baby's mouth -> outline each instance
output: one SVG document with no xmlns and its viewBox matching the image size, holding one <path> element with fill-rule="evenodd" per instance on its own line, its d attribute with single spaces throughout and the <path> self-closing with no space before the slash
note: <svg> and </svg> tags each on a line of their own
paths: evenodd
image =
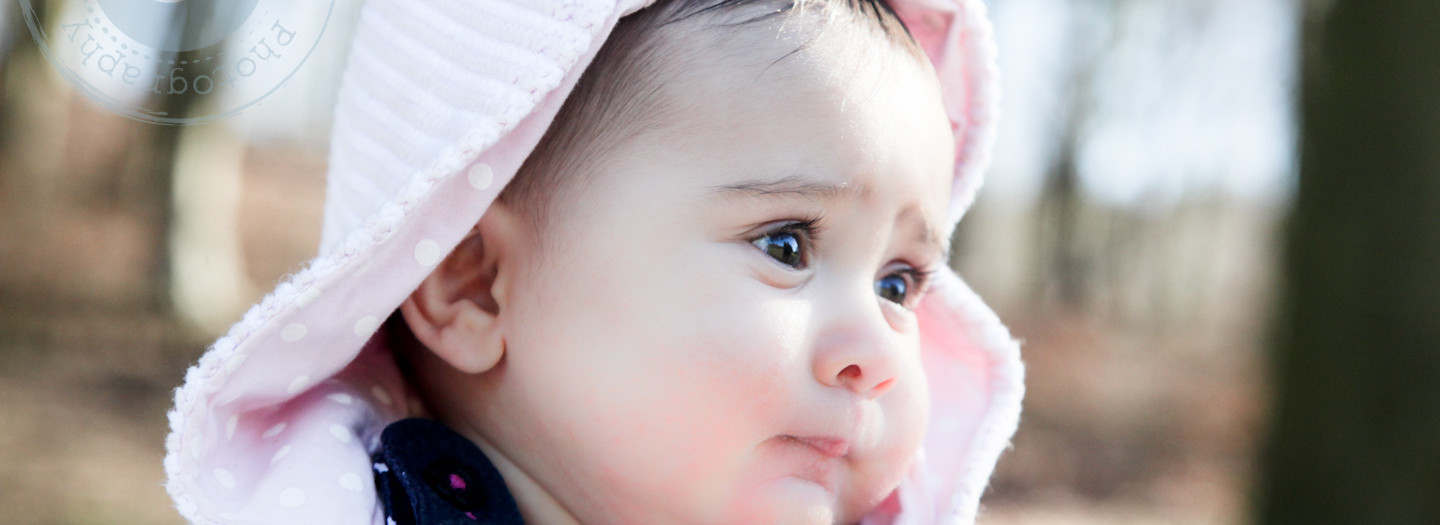
<svg viewBox="0 0 1440 525">
<path fill-rule="evenodd" d="M 827 436 L 802 436 L 780 435 L 779 438 L 783 441 L 787 441 L 801 446 L 808 447 L 820 455 L 829 458 L 838 458 L 849 454 L 850 444 L 846 439 Z"/>
<path fill-rule="evenodd" d="M 782 457 L 774 466 L 781 470 L 777 473 L 783 476 L 815 484 L 831 494 L 836 494 L 842 470 L 851 446 L 848 440 L 831 436 L 808 436 L 778 435 L 773 439 L 783 452 Z"/>
</svg>

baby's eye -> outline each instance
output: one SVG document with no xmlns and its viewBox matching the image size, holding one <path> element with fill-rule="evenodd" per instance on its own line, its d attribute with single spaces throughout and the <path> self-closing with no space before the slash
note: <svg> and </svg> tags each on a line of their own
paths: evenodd
<svg viewBox="0 0 1440 525">
<path fill-rule="evenodd" d="M 930 273 L 914 269 L 906 269 L 886 275 L 875 282 L 875 290 L 877 295 L 907 309 L 912 309 L 925 290 Z"/>
<path fill-rule="evenodd" d="M 909 284 L 901 274 L 896 273 L 883 277 L 875 283 L 876 294 L 885 299 L 904 306 L 909 290 Z"/>
<path fill-rule="evenodd" d="M 809 253 L 808 245 L 815 230 L 815 221 L 812 220 L 786 224 L 751 241 L 758 248 L 767 255 L 778 262 L 795 269 L 803 269 L 808 265 Z"/>
<path fill-rule="evenodd" d="M 780 231 L 767 234 L 751 242 L 772 258 L 784 265 L 799 269 L 803 268 L 804 262 L 802 251 L 802 243 L 799 235 L 792 231 Z"/>
</svg>

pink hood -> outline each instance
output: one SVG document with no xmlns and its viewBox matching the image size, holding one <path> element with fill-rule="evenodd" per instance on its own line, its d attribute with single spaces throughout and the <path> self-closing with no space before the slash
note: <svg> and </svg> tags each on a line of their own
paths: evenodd
<svg viewBox="0 0 1440 525">
<path fill-rule="evenodd" d="M 365 344 L 380 325 L 476 223 L 531 151 L 618 19 L 644 6 L 646 0 L 494 0 L 479 2 L 432 0 L 369 0 L 364 7 L 342 86 L 333 135 L 321 254 L 259 302 L 191 368 L 176 395 L 165 462 L 168 490 L 182 515 L 196 523 L 378 523 L 382 520 L 371 479 L 369 454 L 386 424 L 414 413 L 411 393 L 384 347 Z M 953 272 L 946 270 L 919 307 L 923 358 L 932 393 L 930 426 L 918 464 L 899 489 L 899 509 L 879 509 L 865 522 L 908 524 L 972 523 L 995 463 L 1018 425 L 1023 373 L 1018 347 L 996 317 Z M 959 149 L 950 220 L 958 221 L 979 187 L 992 142 L 998 95 L 991 28 L 980 0 L 893 0 L 892 4 L 936 66 Z"/>
</svg>

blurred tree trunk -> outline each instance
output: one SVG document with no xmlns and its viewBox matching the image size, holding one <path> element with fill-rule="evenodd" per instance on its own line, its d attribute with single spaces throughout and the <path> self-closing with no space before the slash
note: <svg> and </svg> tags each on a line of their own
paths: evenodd
<svg viewBox="0 0 1440 525">
<path fill-rule="evenodd" d="M 137 142 L 145 150 L 136 153 L 144 158 L 145 170 L 148 174 L 147 185 L 152 189 L 143 209 L 149 210 L 151 219 L 160 233 L 153 240 L 152 253 L 163 254 L 152 269 L 152 280 L 155 284 L 150 300 L 153 311 L 173 315 L 175 307 L 173 290 L 175 282 L 172 241 L 176 211 L 174 202 L 177 162 L 181 155 L 180 148 L 184 130 L 181 125 L 150 125 L 148 139 Z M 190 114 L 197 97 L 192 89 L 179 94 L 153 95 L 162 97 L 161 111 L 173 118 L 184 118 Z M 181 20 L 172 22 L 174 31 L 183 31 L 187 24 Z M 190 58 L 182 53 L 175 58 Z M 186 35 L 180 34 L 180 41 L 184 41 Z"/>
<path fill-rule="evenodd" d="M 1081 210 L 1084 197 L 1080 194 L 1077 159 L 1082 127 L 1089 116 L 1090 90 L 1096 60 L 1091 60 L 1077 68 L 1075 87 L 1070 96 L 1066 121 L 1058 141 L 1058 150 L 1046 173 L 1041 195 L 1042 215 L 1046 228 L 1040 246 L 1048 246 L 1050 251 L 1042 261 L 1048 266 L 1040 273 L 1050 278 L 1053 289 L 1040 289 L 1042 296 L 1054 295 L 1061 306 L 1077 310 L 1082 308 L 1088 297 L 1087 276 L 1087 261 L 1080 244 L 1082 235 Z"/>
<path fill-rule="evenodd" d="M 1125 30 L 1122 15 L 1135 3 L 1131 0 L 1072 0 L 1067 16 L 1070 20 L 1069 38 L 1068 89 L 1064 96 L 1064 116 L 1056 135 L 1057 149 L 1045 171 L 1040 199 L 1040 223 L 1038 245 L 1042 248 L 1035 274 L 1043 276 L 1042 284 L 1035 290 L 1035 303 L 1044 304 L 1052 301 L 1067 309 L 1082 310 L 1094 294 L 1094 266 L 1087 239 L 1095 234 L 1086 228 L 1085 219 L 1086 197 L 1081 190 L 1078 160 L 1085 138 L 1085 131 L 1098 112 L 1096 97 L 1097 74 L 1103 61 L 1114 54 Z"/>
<path fill-rule="evenodd" d="M 1440 524 L 1440 3 L 1435 0 L 1336 0 L 1311 3 L 1304 32 L 1301 173 L 1284 268 L 1286 280 L 1275 356 L 1277 399 L 1257 497 L 1259 522 L 1273 524 Z"/>
<path fill-rule="evenodd" d="M 15 127 L 16 116 L 14 95 L 6 88 L 12 84 L 7 79 L 13 74 L 12 67 L 17 58 L 39 53 L 30 35 L 18 2 L 7 2 L 0 10 L 0 17 L 4 23 L 3 47 L 0 51 L 4 55 L 0 60 L 0 152 L 7 151 L 7 147 L 21 130 Z M 42 16 L 45 10 L 45 2 L 36 0 L 33 4 L 37 15 Z"/>
<path fill-rule="evenodd" d="M 144 158 L 147 186 L 152 190 L 143 208 L 149 211 L 149 219 L 160 233 L 153 240 L 152 253 L 161 254 L 152 270 L 151 280 L 155 284 L 150 299 L 152 309 L 157 312 L 169 314 L 173 313 L 174 306 L 172 290 L 174 273 L 171 252 L 172 232 L 175 214 L 174 195 L 176 162 L 179 155 L 183 128 L 179 125 L 149 125 L 149 138 L 133 144 L 145 150 L 134 152 Z M 166 114 L 181 117 L 187 115 L 194 99 L 193 95 L 189 93 L 164 96 L 163 107 Z"/>
<path fill-rule="evenodd" d="M 1104 46 L 1097 46 L 1093 42 L 1100 39 L 1094 33 L 1102 30 L 1086 23 L 1086 17 L 1075 15 L 1085 9 L 1107 10 L 1113 17 L 1114 1 L 1077 0 L 1071 8 L 1072 26 L 1069 31 L 1070 48 L 1075 51 L 1068 72 L 1070 89 L 1064 94 L 1064 117 L 1056 138 L 1057 149 L 1045 171 L 1040 199 L 1040 216 L 1039 245 L 1042 249 L 1036 274 L 1044 277 L 1033 302 L 1044 304 L 1053 301 L 1068 309 L 1080 309 L 1088 297 L 1086 261 L 1080 241 L 1083 235 L 1081 220 L 1083 197 L 1080 192 L 1077 159 L 1084 128 L 1094 113 L 1094 77 L 1100 61 L 1116 39 L 1114 28 L 1105 28 Z"/>
</svg>

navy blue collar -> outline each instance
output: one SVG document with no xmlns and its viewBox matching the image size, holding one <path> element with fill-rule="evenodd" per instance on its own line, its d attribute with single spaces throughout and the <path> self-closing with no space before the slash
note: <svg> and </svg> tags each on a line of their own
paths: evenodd
<svg viewBox="0 0 1440 525">
<path fill-rule="evenodd" d="M 476 445 L 438 421 L 411 418 L 390 424 L 382 432 L 380 448 L 372 455 L 377 493 L 387 517 L 387 524 L 405 525 L 459 524 L 512 525 L 524 524 L 520 513 L 499 472 Z"/>
</svg>

